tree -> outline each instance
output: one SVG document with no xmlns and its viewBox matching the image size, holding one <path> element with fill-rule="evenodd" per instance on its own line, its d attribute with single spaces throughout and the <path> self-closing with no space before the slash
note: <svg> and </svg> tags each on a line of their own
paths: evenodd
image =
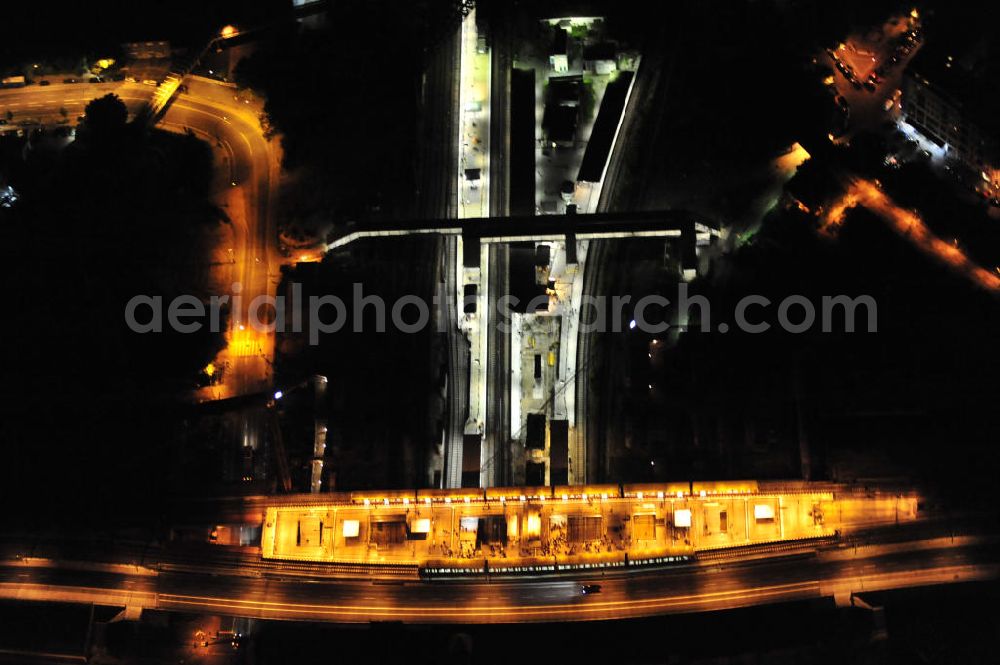
<svg viewBox="0 0 1000 665">
<path fill-rule="evenodd" d="M 84 121 L 86 128 L 96 136 L 103 138 L 109 138 L 121 134 L 126 125 L 128 117 L 128 111 L 124 102 L 116 94 L 110 93 L 102 97 L 95 99 L 86 105 Z"/>
<path fill-rule="evenodd" d="M 45 247 L 45 252 L 7 252 L 8 268 L 33 283 L 32 289 L 20 289 L 10 305 L 24 325 L 13 325 L 0 350 L 0 363 L 5 369 L 5 383 L 25 393 L 0 410 L 1 439 L 18 443 L 0 466 L 0 484 L 31 504 L 17 515 L 17 523 L 59 523 L 83 528 L 89 515 L 99 515 L 105 524 L 160 514 L 167 478 L 148 469 L 166 469 L 175 459 L 174 437 L 183 425 L 175 414 L 195 376 L 225 343 L 222 336 L 205 329 L 189 335 L 166 329 L 163 334 L 137 335 L 124 323 L 123 313 L 132 296 L 150 294 L 170 303 L 178 295 L 207 293 L 211 285 L 199 267 L 207 264 L 215 238 L 212 225 L 219 215 L 210 204 L 212 154 L 209 146 L 194 137 L 155 130 L 131 131 L 122 101 L 110 95 L 89 105 L 77 139 L 47 160 L 35 160 L 19 179 L 22 195 L 15 207 L 0 209 L 0 247 Z M 86 349 L 70 362 L 51 350 L 68 339 Z M 101 131 L 118 132 L 107 138 L 97 135 Z M 82 433 L 95 432 L 93 442 Z M 40 298 L 37 294 L 68 294 Z"/>
</svg>

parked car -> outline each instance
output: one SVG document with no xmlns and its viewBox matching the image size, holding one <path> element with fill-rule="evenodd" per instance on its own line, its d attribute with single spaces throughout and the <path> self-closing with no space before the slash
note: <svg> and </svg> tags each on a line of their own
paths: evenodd
<svg viewBox="0 0 1000 665">
<path fill-rule="evenodd" d="M 46 80 L 41 80 L 38 82 L 39 86 L 48 86 L 51 84 L 50 81 Z"/>
<path fill-rule="evenodd" d="M 597 584 L 586 584 L 581 586 L 581 594 L 586 595 L 597 593 L 601 592 L 601 585 Z"/>
</svg>

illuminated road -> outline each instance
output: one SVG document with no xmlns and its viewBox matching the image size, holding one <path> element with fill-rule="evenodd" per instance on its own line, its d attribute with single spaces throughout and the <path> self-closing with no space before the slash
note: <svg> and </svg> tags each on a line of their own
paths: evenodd
<svg viewBox="0 0 1000 665">
<path fill-rule="evenodd" d="M 89 603 L 278 619 L 359 622 L 394 620 L 418 623 L 503 623 L 607 619 L 716 610 L 837 595 L 841 602 L 855 592 L 964 581 L 995 579 L 1000 571 L 994 547 L 980 545 L 907 551 L 865 558 L 807 557 L 596 578 L 603 588 L 599 595 L 580 595 L 580 579 L 489 582 L 426 582 L 304 581 L 293 579 L 165 574 L 133 575 L 7 566 L 0 568 L 0 597 L 22 600 L 41 600 Z"/>
<path fill-rule="evenodd" d="M 990 292 L 1000 292 L 1000 276 L 976 264 L 957 246 L 946 242 L 934 234 L 916 212 L 900 207 L 884 193 L 876 181 L 855 177 L 848 181 L 845 193 L 822 211 L 818 211 L 824 233 L 834 234 L 843 221 L 845 212 L 853 207 L 862 206 L 879 216 L 897 233 L 921 251 Z"/>
<path fill-rule="evenodd" d="M 270 365 L 273 355 L 274 335 L 256 331 L 248 314 L 254 298 L 275 295 L 281 259 L 274 251 L 275 230 L 271 205 L 273 189 L 277 181 L 279 162 L 272 145 L 264 138 L 257 117 L 257 107 L 237 102 L 233 88 L 201 79 L 191 78 L 188 84 L 188 92 L 180 94 L 162 119 L 167 128 L 190 127 L 200 136 L 221 143 L 229 157 L 232 182 L 236 183 L 225 198 L 226 211 L 238 231 L 232 255 L 234 260 L 233 282 L 241 285 L 242 307 L 232 313 L 227 348 L 217 360 L 217 364 L 229 363 L 224 385 L 214 388 L 213 398 L 233 397 L 266 389 L 270 384 Z"/>
<path fill-rule="evenodd" d="M 35 85 L 22 88 L 0 89 L 0 117 L 6 119 L 8 111 L 11 115 L 6 126 L 0 127 L 0 130 L 12 131 L 22 124 L 54 126 L 60 124 L 76 126 L 78 117 L 83 115 L 86 105 L 94 99 L 112 93 L 118 95 L 126 104 L 132 114 L 150 102 L 155 88 L 146 85 L 117 82 L 95 84 L 54 84 L 44 87 Z"/>
</svg>

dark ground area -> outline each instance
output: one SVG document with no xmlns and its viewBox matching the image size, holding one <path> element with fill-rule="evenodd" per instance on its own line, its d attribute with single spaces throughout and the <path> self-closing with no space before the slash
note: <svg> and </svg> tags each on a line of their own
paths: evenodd
<svg viewBox="0 0 1000 665">
<path fill-rule="evenodd" d="M 335 13 L 319 26 L 307 28 L 291 24 L 267 38 L 255 52 L 236 67 L 236 82 L 266 97 L 265 111 L 272 127 L 281 133 L 285 168 L 294 174 L 282 192 L 281 219 L 308 227 L 333 219 L 338 222 L 413 216 L 417 197 L 418 118 L 421 112 L 422 75 L 429 51 L 457 26 L 461 17 L 458 4 L 447 0 L 427 0 L 395 4 L 391 11 L 374 11 L 369 3 L 356 0 L 338 3 Z"/>
<path fill-rule="evenodd" d="M 505 626 L 426 627 L 379 624 L 368 627 L 335 627 L 280 623 L 265 623 L 253 648 L 257 663 L 328 663 L 332 653 L 356 663 L 546 663 L 699 664 L 758 663 L 765 665 L 784 663 L 909 663 L 918 662 L 963 663 L 991 663 L 993 648 L 986 636 L 994 634 L 1000 618 L 995 608 L 998 592 L 996 585 L 961 585 L 876 595 L 886 609 L 888 640 L 872 641 L 873 617 L 865 610 L 835 608 L 829 600 L 752 609 L 641 620 Z"/>
<path fill-rule="evenodd" d="M 317 295 L 335 295 L 345 303 L 347 318 L 342 331 L 319 335 L 319 345 L 309 346 L 308 333 L 279 335 L 278 378 L 283 385 L 295 384 L 302 377 L 317 373 L 328 377 L 328 403 L 320 406 L 320 414 L 330 422 L 326 467 L 327 472 L 333 472 L 336 489 L 427 487 L 427 458 L 440 435 L 434 425 L 440 405 L 441 380 L 435 343 L 438 338 L 433 317 L 421 332 L 407 333 L 392 325 L 392 308 L 402 297 L 416 296 L 430 308 L 437 275 L 434 257 L 435 242 L 420 238 L 407 239 L 357 243 L 349 252 L 338 252 L 321 264 L 305 264 L 287 274 L 286 282 L 301 282 L 304 299 Z M 299 488 L 308 475 L 308 463 L 312 453 L 313 404 L 307 396 L 297 404 L 295 398 L 283 402 L 288 444 L 293 468 L 299 469 Z M 380 297 L 385 303 L 385 332 L 378 332 L 378 317 L 375 305 L 365 305 L 360 319 L 355 317 L 355 284 L 359 284 L 364 297 Z M 413 324 L 419 316 L 414 305 L 401 310 L 404 322 Z M 332 307 L 322 309 L 322 319 L 330 323 L 336 316 Z"/>
<path fill-rule="evenodd" d="M 9 67 L 26 61 L 55 59 L 63 56 L 80 57 L 105 57 L 117 53 L 122 42 L 170 40 L 175 47 L 201 46 L 225 24 L 258 25 L 281 13 L 291 2 L 286 3 L 281 0 L 259 0 L 255 2 L 224 0 L 207 3 L 194 0 L 177 0 L 140 3 L 130 0 L 111 0 L 92 7 L 68 2 L 35 3 L 27 2 L 5 3 L 0 28 L 0 67 Z"/>
<path fill-rule="evenodd" d="M 25 662 L 3 659 L 4 652 L 14 651 L 62 654 L 80 657 L 85 654 L 87 641 L 87 626 L 90 616 L 90 608 L 84 605 L 49 603 L 19 603 L 5 600 L 0 603 L 0 662 Z"/>
<path fill-rule="evenodd" d="M 956 500 L 987 493 L 999 461 L 993 443 L 1000 424 L 995 410 L 997 357 L 991 349 L 1000 332 L 1000 307 L 995 298 L 918 253 L 875 217 L 862 210 L 852 212 L 836 240 L 821 238 L 815 231 L 813 218 L 796 211 L 772 215 L 749 244 L 716 261 L 705 278 L 692 283 L 692 292 L 705 295 L 711 304 L 711 332 L 696 332 L 699 316 L 692 316 L 690 332 L 662 351 L 650 346 L 650 338 L 636 333 L 626 344 L 631 351 L 635 399 L 630 402 L 651 425 L 642 430 L 643 418 L 632 420 L 647 445 L 662 436 L 660 449 L 678 452 L 667 455 L 668 476 L 706 478 L 723 476 L 786 477 L 799 474 L 799 442 L 811 450 L 811 477 L 845 479 L 905 475 L 955 493 Z M 867 332 L 863 316 L 855 333 L 844 332 L 842 317 L 833 316 L 833 332 L 790 333 L 779 330 L 777 302 L 796 294 L 806 295 L 820 313 L 822 295 L 872 296 L 877 304 L 877 332 Z M 732 316 L 740 297 L 762 294 L 775 305 L 757 311 L 751 319 L 770 322 L 772 329 L 760 335 L 738 331 Z M 717 331 L 721 321 L 731 326 L 727 334 Z"/>
<path fill-rule="evenodd" d="M 194 383 L 196 373 L 224 342 L 220 335 L 172 333 L 137 335 L 125 326 L 125 305 L 136 293 L 161 297 L 166 304 L 176 295 L 202 293 L 197 277 L 208 259 L 201 241 L 222 219 L 208 201 L 212 157 L 207 146 L 196 139 L 125 124 L 125 104 L 114 100 L 91 105 L 75 142 L 58 154 L 33 154 L 27 162 L 19 161 L 16 145 L 7 164 L 13 185 L 23 196 L 15 208 L 1 211 L 0 228 L 8 317 L 1 344 L 4 375 L 0 433 L 4 446 L 1 487 L 19 508 L 8 515 L 6 525 L 11 528 L 24 524 L 47 527 L 113 522 L 117 516 L 154 524 L 171 435 L 180 421 L 175 400 Z"/>
<path fill-rule="evenodd" d="M 919 253 L 875 217 L 855 210 L 836 240 L 820 239 L 811 216 L 777 210 L 755 231 L 736 228 L 749 243 L 715 259 L 706 276 L 691 284 L 691 291 L 710 297 L 713 328 L 725 319 L 730 333 L 667 334 L 653 346 L 651 337 L 637 332 L 604 336 L 599 349 L 600 415 L 608 439 L 607 480 L 743 477 L 782 478 L 801 474 L 800 442 L 809 450 L 811 477 L 845 479 L 904 475 L 935 484 L 961 502 L 987 491 L 1000 463 L 992 443 L 1000 423 L 995 415 L 997 356 L 992 347 L 1000 332 L 1000 302 Z M 854 26 L 880 22 L 899 7 L 892 3 L 850 3 L 846 5 L 746 6 L 710 2 L 671 8 L 680 17 L 662 43 L 646 46 L 666 49 L 668 65 L 659 74 L 663 100 L 655 104 L 632 163 L 626 166 L 619 205 L 627 209 L 688 208 L 728 225 L 745 217 L 754 195 L 756 174 L 782 146 L 798 140 L 810 145 L 826 143 L 828 98 L 807 62 L 817 46 L 837 42 Z M 989 268 L 997 263 L 997 234 L 981 207 L 960 204 L 948 185 L 917 165 L 893 172 L 879 166 L 884 154 L 860 141 L 833 165 L 880 178 L 901 205 L 918 207 L 930 227 Z M 731 314 L 740 298 L 753 293 L 769 297 L 772 325 L 780 300 L 801 293 L 819 305 L 821 296 L 870 294 L 878 303 L 878 333 L 793 335 L 774 330 L 760 335 L 735 333 Z M 677 275 L 662 244 L 621 243 L 608 263 L 608 294 L 660 293 L 675 301 Z M 969 21 L 979 14 L 970 8 L 945 11 L 931 21 Z M 813 162 L 832 160 L 817 153 Z"/>
</svg>

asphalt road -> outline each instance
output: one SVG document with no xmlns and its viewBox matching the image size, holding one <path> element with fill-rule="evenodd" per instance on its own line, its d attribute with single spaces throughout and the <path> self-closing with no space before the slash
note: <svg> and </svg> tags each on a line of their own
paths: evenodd
<svg viewBox="0 0 1000 665">
<path fill-rule="evenodd" d="M 22 88 L 0 89 L 0 118 L 7 119 L 6 115 L 9 110 L 13 116 L 8 122 L 13 125 L 28 121 L 56 123 L 63 118 L 60 109 L 66 109 L 66 119 L 72 124 L 76 124 L 76 118 L 82 114 L 87 103 L 93 99 L 111 93 L 119 95 L 133 111 L 152 97 L 154 87 L 135 84 L 115 82 L 95 84 L 83 83 L 72 84 L 54 83 L 45 87 L 34 85 Z"/>
<path fill-rule="evenodd" d="M 231 194 L 227 197 L 227 213 L 238 230 L 236 246 L 232 248 L 235 261 L 234 281 L 241 285 L 242 307 L 232 314 L 228 353 L 230 365 L 225 379 L 226 397 L 242 395 L 267 389 L 271 378 L 270 365 L 273 357 L 274 335 L 257 332 L 251 324 L 248 310 L 256 297 L 275 295 L 280 276 L 281 257 L 274 250 L 276 231 L 272 206 L 272 193 L 277 182 L 279 163 L 273 149 L 262 133 L 255 108 L 236 99 L 233 87 L 190 78 L 187 92 L 179 95 L 166 112 L 161 123 L 169 129 L 189 127 L 198 135 L 224 148 L 230 159 Z"/>
<path fill-rule="evenodd" d="M 12 566 L 0 567 L 0 598 L 79 602 L 277 619 L 358 622 L 390 620 L 418 623 L 505 623 L 608 619 L 717 610 L 835 595 L 844 600 L 854 592 L 996 578 L 1000 570 L 994 546 L 981 545 L 899 552 L 866 558 L 803 557 L 585 579 L 439 582 L 306 581 L 295 579 L 177 574 L 139 575 Z M 598 582 L 602 588 L 600 594 L 582 595 L 579 588 L 583 581 Z"/>
</svg>

